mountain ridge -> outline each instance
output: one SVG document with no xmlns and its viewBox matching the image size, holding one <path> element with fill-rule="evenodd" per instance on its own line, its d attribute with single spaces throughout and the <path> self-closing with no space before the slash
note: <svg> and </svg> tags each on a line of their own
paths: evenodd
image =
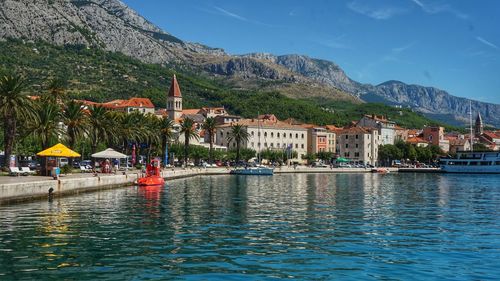
<svg viewBox="0 0 500 281">
<path fill-rule="evenodd" d="M 146 19 L 119 0 L 41 0 L 25 1 L 1 0 L 0 11 L 0 38 L 14 38 L 32 41 L 41 40 L 57 45 L 76 44 L 122 53 L 148 63 L 165 64 L 175 63 L 197 71 L 201 70 L 212 75 L 226 77 L 240 87 L 250 87 L 257 88 L 264 84 L 273 89 L 289 88 L 299 84 L 301 89 L 308 89 L 307 85 L 333 89 L 324 92 L 324 99 L 360 100 L 370 102 L 378 102 L 405 107 L 431 115 L 455 116 L 455 121 L 462 122 L 467 119 L 469 100 L 451 95 L 445 91 L 432 87 L 409 85 L 399 81 L 387 81 L 378 85 L 363 84 L 352 79 L 334 62 L 296 54 L 279 56 L 262 53 L 256 53 L 244 55 L 229 55 L 223 49 L 210 47 L 197 43 L 186 42 L 163 30 Z M 473 111 L 481 113 L 485 122 L 500 127 L 500 105 L 472 100 Z M 316 95 L 312 89 L 301 96 Z"/>
</svg>

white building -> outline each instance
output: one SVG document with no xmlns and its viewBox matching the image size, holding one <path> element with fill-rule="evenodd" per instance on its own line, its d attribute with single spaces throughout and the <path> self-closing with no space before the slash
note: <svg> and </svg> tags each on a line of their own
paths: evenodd
<svg viewBox="0 0 500 281">
<path fill-rule="evenodd" d="M 275 120 L 243 119 L 238 122 L 230 124 L 225 124 L 218 127 L 216 137 L 216 145 L 226 146 L 230 149 L 235 149 L 236 145 L 235 141 L 228 143 L 227 139 L 230 134 L 232 124 L 241 124 L 249 134 L 249 140 L 241 144 L 241 148 L 248 148 L 256 150 L 257 152 L 269 149 L 272 150 L 286 150 L 290 147 L 292 150 L 297 152 L 297 159 L 292 159 L 297 162 L 303 162 L 302 157 L 307 154 L 307 129 L 297 125 L 291 125 L 281 121 Z"/>
<path fill-rule="evenodd" d="M 382 145 L 391 144 L 395 144 L 396 128 L 396 123 L 392 121 L 387 120 L 384 116 L 370 115 L 365 115 L 357 124 L 358 127 L 373 128 L 377 129 L 380 136 L 381 142 Z"/>
</svg>

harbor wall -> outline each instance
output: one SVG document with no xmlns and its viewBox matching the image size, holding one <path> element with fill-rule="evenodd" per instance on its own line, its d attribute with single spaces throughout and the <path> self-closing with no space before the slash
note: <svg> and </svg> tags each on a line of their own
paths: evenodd
<svg viewBox="0 0 500 281">
<path fill-rule="evenodd" d="M 16 182 L 0 184 L 0 205 L 22 202 L 32 200 L 49 198 L 49 196 L 58 197 L 99 190 L 110 189 L 120 187 L 131 186 L 143 174 L 139 173 L 129 173 L 120 175 L 101 175 L 97 176 L 87 175 L 76 177 L 62 177 L 56 180 L 44 177 L 39 180 L 33 180 L 33 177 L 24 178 L 20 177 L 15 178 Z M 162 171 L 162 176 L 167 179 L 175 179 L 203 175 L 217 175 L 228 174 L 229 170 L 225 169 L 189 169 L 183 170 L 179 169 Z"/>
</svg>

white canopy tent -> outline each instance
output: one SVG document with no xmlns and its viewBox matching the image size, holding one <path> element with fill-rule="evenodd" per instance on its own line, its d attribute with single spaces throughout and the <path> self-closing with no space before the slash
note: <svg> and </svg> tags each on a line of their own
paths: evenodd
<svg viewBox="0 0 500 281">
<path fill-rule="evenodd" d="M 116 160 L 122 159 L 126 159 L 127 157 L 128 156 L 119 152 L 118 152 L 111 148 L 109 148 L 105 150 L 91 155 L 93 158 L 102 159 L 118 159 Z M 120 161 L 117 161 L 117 163 L 115 167 L 118 169 L 120 166 Z M 126 165 L 126 169 L 128 169 L 128 165 Z"/>
<path fill-rule="evenodd" d="M 93 158 L 108 159 L 106 158 L 113 159 L 122 159 L 127 158 L 127 155 L 118 152 L 111 148 L 109 148 L 105 150 L 91 155 Z"/>
</svg>

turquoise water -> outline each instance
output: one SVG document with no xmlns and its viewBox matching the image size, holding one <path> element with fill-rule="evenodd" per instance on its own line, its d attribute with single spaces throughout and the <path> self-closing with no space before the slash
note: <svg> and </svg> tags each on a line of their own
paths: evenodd
<svg viewBox="0 0 500 281">
<path fill-rule="evenodd" d="M 207 280 L 253 280 L 294 279 L 317 280 L 498 280 L 500 276 L 500 176 L 417 174 L 382 175 L 374 174 L 301 174 L 257 177 L 219 176 L 170 181 L 165 188 L 157 189 L 127 188 L 21 205 L 0 207 L 0 280 Z"/>
</svg>

